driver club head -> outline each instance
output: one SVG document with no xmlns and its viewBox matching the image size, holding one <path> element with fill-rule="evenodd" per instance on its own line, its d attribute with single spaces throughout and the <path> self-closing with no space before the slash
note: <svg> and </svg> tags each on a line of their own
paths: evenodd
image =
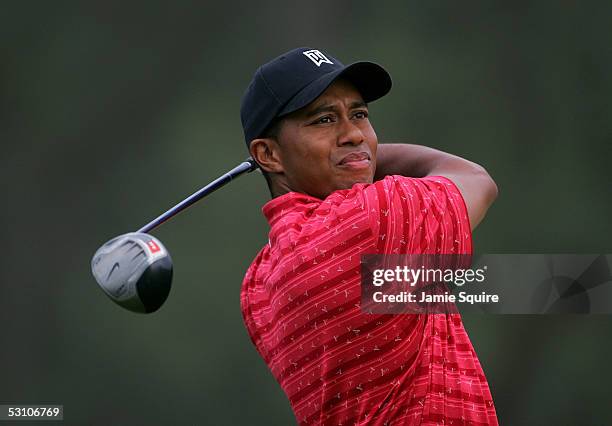
<svg viewBox="0 0 612 426">
<path fill-rule="evenodd" d="M 141 313 L 150 313 L 158 310 L 167 298 L 171 288 L 172 274 L 172 261 L 168 252 L 159 240 L 149 234 L 135 232 L 125 234 L 112 239 L 98 249 L 92 259 L 91 266 L 93 275 L 99 285 L 111 300 L 130 311 Z"/>
</svg>

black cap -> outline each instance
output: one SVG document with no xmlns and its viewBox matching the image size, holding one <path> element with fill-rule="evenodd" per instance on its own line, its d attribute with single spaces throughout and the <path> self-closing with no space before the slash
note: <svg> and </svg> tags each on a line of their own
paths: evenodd
<svg viewBox="0 0 612 426">
<path fill-rule="evenodd" d="M 380 98 L 389 92 L 392 84 L 390 76 L 384 68 L 372 62 L 357 62 L 346 66 L 335 58 L 319 50 L 302 47 L 287 52 L 258 68 L 242 99 L 241 108 L 241 119 L 247 148 L 252 140 L 262 136 L 262 134 L 275 118 L 301 109 L 316 99 L 339 77 L 345 78 L 353 84 L 367 103 Z"/>
</svg>

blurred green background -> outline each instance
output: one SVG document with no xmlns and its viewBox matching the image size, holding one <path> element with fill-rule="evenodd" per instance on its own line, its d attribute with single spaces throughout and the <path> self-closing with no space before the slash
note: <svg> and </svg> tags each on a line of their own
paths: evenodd
<svg viewBox="0 0 612 426">
<path fill-rule="evenodd" d="M 0 403 L 64 403 L 66 424 L 183 425 L 283 425 L 296 424 L 285 397 L 253 347 L 240 319 L 239 294 L 243 273 L 267 239 L 267 226 L 260 209 L 269 198 L 263 176 L 244 176 L 154 232 L 172 253 L 175 269 L 172 294 L 160 312 L 147 316 L 126 312 L 108 300 L 91 278 L 89 263 L 94 251 L 110 237 L 136 229 L 247 156 L 239 118 L 240 97 L 258 65 L 293 47 L 306 46 L 326 50 L 346 63 L 363 59 L 382 63 L 395 79 L 392 93 L 371 106 L 371 117 L 381 142 L 412 142 L 436 147 L 482 163 L 499 183 L 500 197 L 474 236 L 477 253 L 610 253 L 612 106 L 611 4 L 607 2 L 410 2 L 400 1 L 220 2 L 27 2 L 4 3 L 0 18 L 0 180 L 2 187 L 2 256 L 0 272 Z M 502 425 L 599 425 L 612 423 L 609 400 L 612 316 L 470 316 L 464 320 L 490 384 Z"/>
</svg>

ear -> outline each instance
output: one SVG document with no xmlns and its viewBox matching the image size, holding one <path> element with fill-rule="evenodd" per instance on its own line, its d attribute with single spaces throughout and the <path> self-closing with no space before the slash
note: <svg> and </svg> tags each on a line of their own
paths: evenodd
<svg viewBox="0 0 612 426">
<path fill-rule="evenodd" d="M 252 157 L 264 171 L 274 173 L 282 173 L 284 170 L 280 156 L 278 143 L 273 138 L 259 138 L 251 141 L 249 150 Z"/>
</svg>

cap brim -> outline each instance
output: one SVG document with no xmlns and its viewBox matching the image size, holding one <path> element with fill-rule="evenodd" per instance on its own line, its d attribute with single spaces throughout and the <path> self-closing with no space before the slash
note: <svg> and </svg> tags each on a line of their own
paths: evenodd
<svg viewBox="0 0 612 426">
<path fill-rule="evenodd" d="M 357 62 L 324 75 L 315 80 L 301 90 L 292 98 L 288 102 L 276 116 L 282 116 L 296 111 L 308 105 L 322 94 L 333 82 L 339 78 L 344 78 L 351 82 L 360 93 L 366 103 L 374 101 L 384 96 L 390 91 L 392 84 L 391 77 L 384 68 L 377 64 L 370 62 Z"/>
</svg>

